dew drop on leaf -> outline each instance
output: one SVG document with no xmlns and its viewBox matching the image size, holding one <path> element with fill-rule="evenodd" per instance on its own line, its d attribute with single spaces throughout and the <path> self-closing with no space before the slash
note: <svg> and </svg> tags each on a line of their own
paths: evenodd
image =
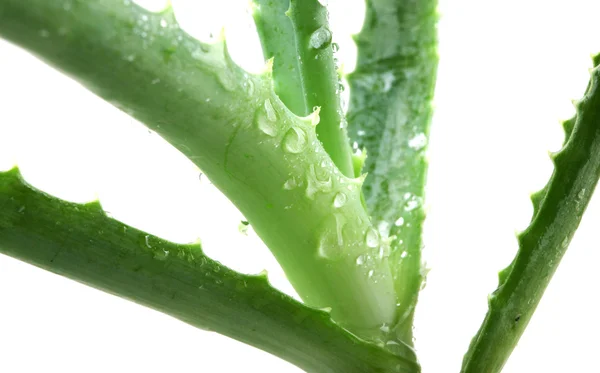
<svg viewBox="0 0 600 373">
<path fill-rule="evenodd" d="M 248 79 L 243 85 L 247 94 L 250 96 L 253 96 L 255 87 L 253 81 L 250 79 Z"/>
<path fill-rule="evenodd" d="M 160 249 L 156 251 L 154 255 L 154 258 L 160 260 L 166 260 L 168 257 L 170 252 L 168 250 Z"/>
<path fill-rule="evenodd" d="M 310 38 L 309 42 L 311 47 L 315 49 L 321 49 L 325 47 L 330 44 L 332 39 L 332 35 L 330 30 L 322 26 L 315 31 L 313 33 Z"/>
<path fill-rule="evenodd" d="M 318 192 L 322 192 L 326 193 L 331 191 L 333 183 L 330 175 L 327 168 L 323 167 L 327 164 L 316 167 L 314 165 L 310 165 L 309 170 L 307 174 L 307 185 L 306 194 L 308 198 L 313 199 L 315 194 Z"/>
<path fill-rule="evenodd" d="M 344 217 L 339 214 L 335 214 L 330 218 L 326 219 L 322 229 L 318 250 L 319 256 L 326 259 L 337 260 L 342 256 L 344 248 L 344 244 L 343 229 L 346 222 Z"/>
<path fill-rule="evenodd" d="M 336 208 L 340 208 L 344 206 L 346 204 L 347 200 L 347 195 L 342 192 L 340 192 L 336 194 L 334 198 L 333 205 Z"/>
<path fill-rule="evenodd" d="M 358 256 L 356 260 L 356 264 L 359 266 L 363 265 L 365 261 L 365 259 L 364 255 L 359 255 L 361 256 Z"/>
<path fill-rule="evenodd" d="M 580 190 L 577 195 L 576 202 L 579 203 L 584 199 L 586 193 L 586 189 L 584 188 Z"/>
<path fill-rule="evenodd" d="M 283 188 L 286 190 L 290 190 L 294 189 L 299 186 L 298 185 L 297 180 L 293 177 L 289 179 L 284 183 Z"/>
<path fill-rule="evenodd" d="M 286 152 L 296 154 L 301 152 L 305 149 L 307 142 L 306 134 L 301 128 L 291 127 L 286 133 L 282 141 L 283 148 Z"/>
<path fill-rule="evenodd" d="M 270 99 L 267 98 L 264 103 L 264 109 L 268 120 L 272 122 L 276 121 L 277 120 L 277 116 L 275 111 L 270 100 Z"/>
<path fill-rule="evenodd" d="M 378 246 L 380 241 L 378 232 L 373 228 L 369 228 L 366 233 L 365 236 L 365 242 L 368 247 L 373 248 L 374 248 Z"/>
<path fill-rule="evenodd" d="M 259 129 L 261 131 L 267 135 L 272 137 L 276 136 L 277 132 L 276 119 L 276 114 L 269 99 L 266 99 L 264 103 L 263 107 L 258 109 L 256 117 L 257 126 Z"/>
<path fill-rule="evenodd" d="M 417 151 L 423 149 L 427 143 L 427 138 L 425 134 L 423 133 L 419 133 L 409 140 L 408 145 L 412 149 Z"/>
</svg>

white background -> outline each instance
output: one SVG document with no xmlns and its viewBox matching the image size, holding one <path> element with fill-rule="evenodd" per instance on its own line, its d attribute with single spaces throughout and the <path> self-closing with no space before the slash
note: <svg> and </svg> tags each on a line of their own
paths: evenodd
<svg viewBox="0 0 600 373">
<path fill-rule="evenodd" d="M 559 149 L 563 136 L 559 121 L 573 114 L 570 100 L 580 97 L 587 83 L 590 54 L 600 51 L 597 26 L 600 2 L 592 0 L 550 1 L 440 0 L 440 66 L 429 155 L 430 167 L 427 195 L 428 214 L 425 255 L 431 271 L 417 311 L 416 332 L 418 353 L 425 373 L 458 372 L 462 356 L 485 314 L 487 294 L 495 288 L 497 271 L 507 265 L 516 251 L 515 233 L 527 226 L 532 210 L 528 195 L 544 186 L 553 168 L 546 153 Z M 237 231 L 241 215 L 208 183 L 198 181 L 199 170 L 154 134 L 16 47 L 0 41 L 0 169 L 9 169 L 17 162 L 30 184 L 63 198 L 81 203 L 98 198 L 111 215 L 129 224 L 181 243 L 201 239 L 207 254 L 240 271 L 256 273 L 266 267 L 272 282 L 284 291 L 293 292 L 271 255 L 251 232 L 247 237 Z M 215 334 L 201 331 L 158 313 L 0 255 L 0 372 L 293 372 L 299 370 L 270 355 Z M 571 246 L 529 327 L 503 372 L 599 372 L 595 355 L 600 348 L 597 294 L 600 198 L 595 197 Z M 353 47 L 347 34 L 360 29 L 361 1 L 330 0 L 332 19 L 347 71 L 353 68 Z M 231 11 L 235 8 L 223 1 L 208 1 L 210 10 L 189 0 L 173 1 L 181 23 L 194 35 L 205 35 L 199 24 L 218 29 L 222 19 L 216 4 Z M 259 69 L 256 40 L 240 41 L 240 35 L 249 35 L 242 0 L 227 0 L 242 5 L 228 21 L 238 27 L 227 29 L 237 57 L 248 69 Z M 160 1 L 145 1 L 149 6 L 160 9 Z"/>
</svg>

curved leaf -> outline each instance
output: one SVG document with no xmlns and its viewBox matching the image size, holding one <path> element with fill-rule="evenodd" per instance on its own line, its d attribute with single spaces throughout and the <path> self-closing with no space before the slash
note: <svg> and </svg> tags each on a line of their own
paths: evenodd
<svg viewBox="0 0 600 373">
<path fill-rule="evenodd" d="M 599 58 L 595 57 L 589 85 L 584 98 L 578 102 L 576 117 L 564 123 L 566 138 L 563 148 L 552 157 L 555 167 L 554 171 L 546 187 L 532 196 L 534 207 L 534 215 L 529 227 L 518 236 L 519 249 L 515 258 L 509 267 L 499 273 L 499 287 L 488 298 L 489 308 L 482 325 L 470 344 L 469 349 L 463 360 L 462 373 L 500 372 L 520 338 L 532 316 L 563 256 L 579 224 L 600 176 L 600 81 Z"/>
<path fill-rule="evenodd" d="M 262 349 L 286 360 L 309 372 L 337 373 L 342 372 L 419 372 L 415 360 L 405 360 L 358 339 L 332 322 L 327 312 L 311 309 L 272 288 L 265 277 L 240 274 L 205 256 L 199 245 L 179 245 L 155 237 L 107 217 L 98 203 L 80 204 L 69 203 L 47 195 L 24 184 L 18 169 L 0 174 L 0 253 L 13 257 L 66 277 L 157 310 L 200 328 L 217 332 Z"/>
<path fill-rule="evenodd" d="M 436 78 L 437 65 L 436 38 L 437 0 L 367 0 L 366 18 L 362 30 L 355 38 L 358 49 L 357 69 L 347 77 L 350 87 L 350 103 L 348 115 L 350 137 L 360 149 L 366 149 L 367 157 L 363 171 L 368 174 L 363 189 L 366 203 L 371 216 L 383 236 L 392 235 L 392 251 L 390 259 L 399 301 L 400 317 L 397 321 L 398 337 L 407 343 L 412 343 L 412 320 L 414 309 L 424 276 L 421 264 L 422 226 L 425 215 L 423 204 L 427 164 L 425 153 L 427 146 L 432 109 L 431 104 Z"/>
</svg>

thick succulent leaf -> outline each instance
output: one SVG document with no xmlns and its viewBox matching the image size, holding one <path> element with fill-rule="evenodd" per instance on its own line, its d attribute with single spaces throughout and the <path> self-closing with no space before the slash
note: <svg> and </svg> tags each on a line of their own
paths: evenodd
<svg viewBox="0 0 600 373">
<path fill-rule="evenodd" d="M 535 212 L 528 228 L 518 236 L 519 249 L 515 258 L 509 267 L 500 272 L 500 285 L 489 298 L 489 309 L 480 329 L 473 339 L 463 362 L 462 373 L 500 372 L 530 320 L 546 288 L 558 266 L 579 224 L 600 176 L 600 71 L 598 67 L 599 60 L 597 56 L 594 60 L 595 67 L 591 72 L 591 78 L 584 98 L 576 104 L 577 112 L 575 118 L 565 122 L 566 141 L 562 149 L 552 156 L 555 169 L 546 187 L 532 197 Z"/>
<path fill-rule="evenodd" d="M 332 35 L 328 23 L 328 11 L 320 0 L 284 0 L 278 1 L 254 0 L 255 6 L 254 16 L 265 56 L 274 59 L 273 78 L 276 92 L 289 109 L 297 115 L 306 116 L 320 108 L 318 113 L 320 120 L 316 130 L 319 140 L 336 165 L 345 176 L 352 177 L 354 173 L 352 163 L 351 150 L 346 128 L 346 121 L 340 105 L 340 83 L 333 56 Z"/>
<path fill-rule="evenodd" d="M 366 149 L 368 153 L 363 172 L 368 173 L 363 189 L 366 204 L 374 222 L 383 236 L 394 235 L 390 264 L 394 273 L 401 314 L 398 324 L 399 337 L 406 342 L 411 343 L 412 314 L 424 276 L 421 266 L 422 226 L 425 215 L 423 203 L 427 164 L 425 156 L 432 110 L 431 103 L 435 83 L 438 58 L 436 51 L 436 0 L 367 0 L 366 19 L 362 30 L 355 38 L 358 48 L 357 69 L 347 77 L 351 90 L 348 117 L 350 138 L 362 149 Z"/>
<path fill-rule="evenodd" d="M 13 257 L 77 281 L 157 310 L 197 327 L 223 334 L 270 352 L 310 372 L 419 372 L 416 363 L 391 354 L 358 339 L 332 322 L 328 312 L 311 309 L 272 288 L 265 277 L 240 274 L 205 256 L 199 245 L 182 245 L 169 242 L 121 223 L 106 216 L 98 202 L 83 205 L 65 202 L 33 188 L 23 181 L 17 169 L 0 174 L 0 253 Z"/>
<path fill-rule="evenodd" d="M 265 59 L 273 59 L 273 81 L 275 91 L 284 104 L 295 114 L 301 116 L 306 116 L 310 114 L 312 109 L 307 102 L 303 87 L 300 63 L 296 50 L 294 29 L 290 18 L 285 14 L 289 9 L 290 5 L 289 0 L 274 1 L 270 0 L 254 0 L 253 16 L 261 43 Z"/>
<path fill-rule="evenodd" d="M 300 118 L 289 111 L 273 91 L 270 70 L 254 76 L 239 68 L 229 56 L 224 40 L 209 44 L 200 42 L 181 30 L 169 9 L 160 13 L 148 12 L 130 1 L 116 0 L 71 1 L 67 7 L 61 2 L 42 0 L 0 0 L 0 36 L 24 48 L 77 81 L 95 94 L 136 118 L 177 148 L 200 168 L 207 176 L 238 208 L 275 256 L 298 293 L 307 304 L 318 308 L 331 307 L 334 320 L 357 334 L 379 337 L 381 324 L 392 322 L 396 316 L 394 287 L 387 257 L 381 256 L 360 266 L 355 265 L 357 256 L 366 252 L 374 258 L 380 250 L 364 237 L 372 237 L 373 227 L 361 202 L 360 189 L 362 182 L 342 175 L 318 140 L 314 125 L 309 118 Z"/>
</svg>

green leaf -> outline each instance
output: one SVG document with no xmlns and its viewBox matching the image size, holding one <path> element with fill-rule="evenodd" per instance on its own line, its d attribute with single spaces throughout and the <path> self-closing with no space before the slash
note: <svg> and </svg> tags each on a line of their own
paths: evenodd
<svg viewBox="0 0 600 373">
<path fill-rule="evenodd" d="M 438 57 L 436 50 L 436 27 L 437 17 L 435 0 L 367 0 L 366 17 L 362 30 L 355 38 L 358 49 L 357 69 L 347 77 L 352 91 L 348 115 L 350 137 L 361 149 L 366 148 L 368 154 L 364 170 L 368 174 L 363 189 L 366 204 L 374 223 L 379 226 L 383 235 L 389 234 L 394 236 L 390 261 L 395 278 L 396 291 L 398 295 L 400 317 L 397 321 L 397 332 L 400 339 L 412 344 L 412 321 L 414 309 L 424 277 L 424 272 L 421 266 L 422 226 L 425 215 L 423 204 L 427 164 L 425 153 L 427 146 L 432 109 L 431 105 L 436 77 Z"/>
<path fill-rule="evenodd" d="M 290 111 L 299 116 L 307 116 L 312 112 L 312 108 L 307 102 L 302 81 L 300 66 L 300 61 L 296 52 L 295 34 L 292 22 L 286 14 L 290 5 L 289 0 L 253 0 L 253 16 L 261 43 L 265 59 L 273 59 L 273 80 L 275 92 Z"/>
<path fill-rule="evenodd" d="M 419 372 L 415 360 L 406 360 L 358 339 L 335 324 L 327 312 L 311 309 L 270 287 L 265 275 L 252 276 L 240 274 L 205 256 L 199 245 L 182 245 L 169 242 L 133 228 L 107 217 L 98 203 L 79 204 L 69 203 L 47 195 L 24 183 L 17 169 L 0 174 L 0 253 L 13 257 L 63 276 L 165 313 L 194 326 L 226 335 L 274 354 L 310 372 L 386 372 Z"/>
<path fill-rule="evenodd" d="M 555 168 L 547 186 L 532 197 L 535 210 L 533 218 L 528 228 L 518 236 L 519 249 L 515 258 L 509 267 L 501 272 L 499 286 L 489 298 L 489 308 L 481 327 L 473 339 L 463 362 L 462 373 L 500 372 L 530 320 L 546 288 L 558 266 L 579 224 L 600 176 L 600 71 L 598 67 L 599 60 L 597 56 L 594 60 L 595 67 L 591 72 L 591 78 L 584 98 L 578 102 L 576 117 L 565 122 L 566 141 L 563 148 L 552 156 Z"/>
<path fill-rule="evenodd" d="M 91 91 L 144 123 L 191 159 L 236 206 L 276 257 L 294 288 L 308 305 L 319 308 L 332 307 L 331 315 L 336 322 L 364 338 L 380 339 L 380 327 L 396 319 L 396 298 L 388 259 L 380 254 L 378 239 L 373 241 L 374 230 L 361 201 L 361 180 L 343 176 L 318 141 L 314 126 L 308 118 L 300 118 L 289 111 L 273 92 L 270 71 L 257 75 L 249 74 L 232 62 L 223 39 L 211 44 L 202 43 L 180 30 L 170 11 L 151 13 L 130 2 L 119 0 L 90 0 L 72 3 L 68 8 L 61 2 L 42 0 L 0 0 L 0 36 L 24 48 L 76 80 Z M 372 260 L 357 264 L 359 255 L 368 255 Z"/>
<path fill-rule="evenodd" d="M 273 76 L 276 92 L 289 109 L 297 115 L 306 116 L 313 112 L 318 107 L 320 120 L 316 130 L 319 140 L 336 165 L 344 175 L 350 177 L 354 176 L 350 145 L 346 128 L 346 120 L 340 106 L 340 83 L 333 57 L 332 36 L 328 23 L 328 10 L 317 0 L 286 0 L 280 1 L 256 0 L 254 15 L 265 57 L 274 59 L 274 67 Z"/>
</svg>

